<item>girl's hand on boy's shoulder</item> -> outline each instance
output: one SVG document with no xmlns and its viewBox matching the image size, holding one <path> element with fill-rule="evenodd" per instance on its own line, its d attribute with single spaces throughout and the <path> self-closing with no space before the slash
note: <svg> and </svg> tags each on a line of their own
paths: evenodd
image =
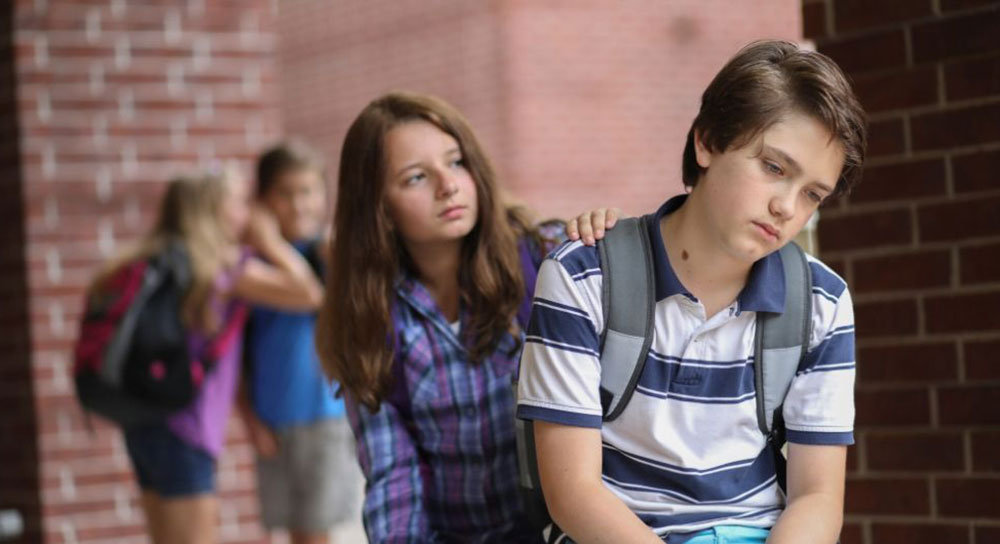
<svg viewBox="0 0 1000 544">
<path fill-rule="evenodd" d="M 613 228 L 618 219 L 626 216 L 620 208 L 598 208 L 582 213 L 578 216 L 567 221 L 566 230 L 567 235 L 570 240 L 581 240 L 586 245 L 591 246 L 604 237 L 605 230 Z"/>
</svg>

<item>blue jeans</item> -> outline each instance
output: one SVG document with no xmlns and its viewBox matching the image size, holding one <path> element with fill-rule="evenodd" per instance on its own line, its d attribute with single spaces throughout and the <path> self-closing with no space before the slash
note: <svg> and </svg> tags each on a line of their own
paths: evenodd
<svg viewBox="0 0 1000 544">
<path fill-rule="evenodd" d="M 719 526 L 694 533 L 678 534 L 668 536 L 667 543 L 672 544 L 764 544 L 770 532 L 768 529 L 737 526 Z"/>
<path fill-rule="evenodd" d="M 140 487 L 144 491 L 153 492 L 165 498 L 174 498 L 215 492 L 215 459 L 206 452 L 187 444 L 179 438 L 163 424 L 154 424 L 147 426 L 128 429 L 124 433 L 126 447 Z"/>
<path fill-rule="evenodd" d="M 769 529 L 756 528 L 737 526 L 718 526 L 713 528 L 692 533 L 672 534 L 667 537 L 666 544 L 764 544 L 770 533 Z M 557 540 L 557 544 L 576 544 L 568 537 L 564 535 Z"/>
</svg>

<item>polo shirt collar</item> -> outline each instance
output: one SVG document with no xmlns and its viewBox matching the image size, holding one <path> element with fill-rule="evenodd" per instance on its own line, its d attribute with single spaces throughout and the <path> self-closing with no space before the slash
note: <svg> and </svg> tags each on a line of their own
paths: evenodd
<svg viewBox="0 0 1000 544">
<path fill-rule="evenodd" d="M 745 310 L 779 313 L 784 312 L 785 300 L 785 283 L 782 262 L 779 252 L 775 251 L 758 260 L 751 268 L 748 281 L 737 298 L 739 312 Z M 674 295 L 683 295 L 694 301 L 698 300 L 682 284 L 673 269 L 669 261 L 659 226 L 660 219 L 680 208 L 689 196 L 685 194 L 669 198 L 652 216 L 652 220 L 646 222 L 652 246 L 656 284 L 656 297 L 659 301 Z"/>
</svg>

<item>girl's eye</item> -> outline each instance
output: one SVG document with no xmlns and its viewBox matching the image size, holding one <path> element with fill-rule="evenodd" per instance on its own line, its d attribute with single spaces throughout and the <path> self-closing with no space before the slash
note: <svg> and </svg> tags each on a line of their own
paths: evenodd
<svg viewBox="0 0 1000 544">
<path fill-rule="evenodd" d="M 459 159 L 454 159 L 451 163 L 451 167 L 454 168 L 464 168 L 465 166 L 465 162 L 463 158 L 457 158 Z"/>
<path fill-rule="evenodd" d="M 405 179 L 405 182 L 408 186 L 419 182 L 426 178 L 425 174 L 421 172 L 413 175 Z"/>
<path fill-rule="evenodd" d="M 806 191 L 806 193 L 809 199 L 813 201 L 814 203 L 819 204 L 823 201 L 823 196 L 813 191 Z"/>
<path fill-rule="evenodd" d="M 773 162 L 764 160 L 765 168 L 768 172 L 777 175 L 783 175 L 783 169 L 777 164 Z"/>
</svg>

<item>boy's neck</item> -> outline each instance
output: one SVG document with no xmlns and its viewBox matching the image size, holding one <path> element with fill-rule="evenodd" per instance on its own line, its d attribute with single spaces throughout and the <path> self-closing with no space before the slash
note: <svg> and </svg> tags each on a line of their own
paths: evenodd
<svg viewBox="0 0 1000 544">
<path fill-rule="evenodd" d="M 689 197 L 688 202 L 672 213 L 663 217 L 659 226 L 670 265 L 681 284 L 704 305 L 707 319 L 734 302 L 745 285 L 752 265 L 733 258 L 709 238 L 710 229 L 703 225 Z"/>
<path fill-rule="evenodd" d="M 458 278 L 458 273 L 460 262 L 461 242 L 451 244 L 431 244 L 406 247 L 416 270 L 417 275 L 420 280 L 429 291 L 440 309 L 449 322 L 455 322 L 458 318 L 460 294 Z"/>
</svg>

